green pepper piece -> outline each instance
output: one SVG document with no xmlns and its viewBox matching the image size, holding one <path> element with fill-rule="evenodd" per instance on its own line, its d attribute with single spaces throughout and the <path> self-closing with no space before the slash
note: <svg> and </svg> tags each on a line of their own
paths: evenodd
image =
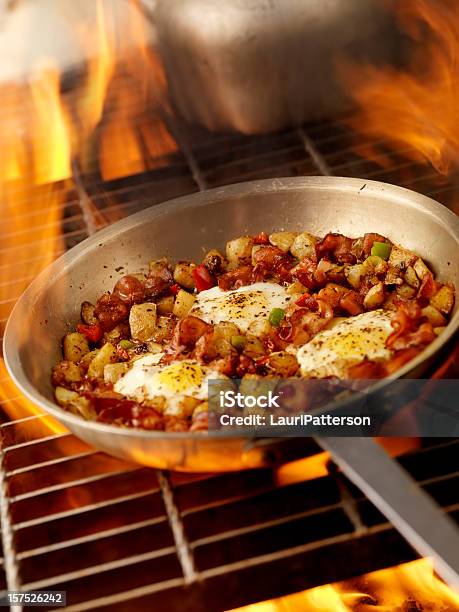
<svg viewBox="0 0 459 612">
<path fill-rule="evenodd" d="M 273 308 L 270 313 L 269 318 L 269 323 L 272 325 L 277 327 L 285 316 L 285 310 L 281 308 Z"/>
<path fill-rule="evenodd" d="M 242 350 L 244 347 L 246 343 L 246 337 L 242 335 L 232 335 L 230 339 L 231 345 L 238 350 Z"/>
<path fill-rule="evenodd" d="M 371 255 L 380 257 L 381 259 L 386 260 L 388 259 L 391 251 L 391 245 L 387 243 L 379 242 L 375 241 L 371 249 Z"/>
<path fill-rule="evenodd" d="M 121 348 L 119 349 L 127 350 L 133 347 L 134 345 L 134 343 L 132 341 L 125 339 L 119 341 L 118 346 Z"/>
</svg>

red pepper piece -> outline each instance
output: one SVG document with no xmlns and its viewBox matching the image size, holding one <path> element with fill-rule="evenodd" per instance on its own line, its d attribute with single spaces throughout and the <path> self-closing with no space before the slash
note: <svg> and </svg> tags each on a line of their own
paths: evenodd
<svg viewBox="0 0 459 612">
<path fill-rule="evenodd" d="M 269 238 L 266 232 L 262 232 L 257 235 L 253 237 L 254 243 L 257 245 L 265 245 L 269 244 Z"/>
<path fill-rule="evenodd" d="M 85 325 L 87 324 L 77 324 L 77 331 L 85 336 L 90 342 L 95 343 L 101 339 L 103 335 L 103 330 L 99 324 Z"/>
<path fill-rule="evenodd" d="M 170 290 L 173 295 L 177 295 L 178 292 L 181 288 L 179 284 L 177 282 L 170 287 Z"/>
<path fill-rule="evenodd" d="M 295 301 L 295 304 L 300 307 L 306 307 L 310 305 L 310 301 L 312 296 L 307 292 L 306 292 L 299 298 Z"/>
<path fill-rule="evenodd" d="M 216 284 L 215 280 L 208 270 L 205 265 L 202 264 L 195 267 L 192 271 L 192 275 L 195 282 L 196 289 L 199 292 L 212 288 Z"/>
</svg>

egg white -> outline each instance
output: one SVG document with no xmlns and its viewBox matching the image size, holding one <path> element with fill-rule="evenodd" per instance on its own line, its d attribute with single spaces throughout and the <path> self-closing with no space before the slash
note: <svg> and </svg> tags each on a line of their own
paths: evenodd
<svg viewBox="0 0 459 612">
<path fill-rule="evenodd" d="M 291 299 L 285 288 L 275 283 L 267 283 L 259 282 L 233 290 L 223 291 L 217 286 L 199 293 L 190 313 L 209 323 L 216 324 L 222 322 L 230 322 L 236 324 L 242 332 L 246 332 L 252 323 L 268 318 L 272 308 L 285 308 Z"/>
<path fill-rule="evenodd" d="M 184 397 L 190 397 L 200 400 L 206 400 L 208 395 L 208 380 L 227 378 L 209 366 L 200 365 L 197 361 L 190 359 L 174 362 L 170 364 L 160 364 L 159 362 L 163 354 L 158 353 L 153 355 L 148 354 L 136 360 L 128 372 L 117 381 L 114 386 L 115 391 L 139 402 L 161 396 L 165 397 L 169 406 L 173 408 Z"/>
<path fill-rule="evenodd" d="M 297 351 L 297 359 L 300 365 L 301 375 L 308 378 L 313 377 L 322 378 L 332 376 L 346 379 L 348 368 L 367 359 L 376 361 L 389 359 L 392 353 L 385 345 L 386 339 L 393 330 L 391 323 L 392 313 L 379 309 L 348 318 L 328 329 L 321 332 Z"/>
</svg>

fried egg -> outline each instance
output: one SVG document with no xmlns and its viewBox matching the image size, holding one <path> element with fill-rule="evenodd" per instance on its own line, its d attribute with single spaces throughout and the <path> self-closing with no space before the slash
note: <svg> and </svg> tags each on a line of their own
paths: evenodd
<svg viewBox="0 0 459 612">
<path fill-rule="evenodd" d="M 242 332 L 246 332 L 252 323 L 268 318 L 272 308 L 284 308 L 289 303 L 291 296 L 287 294 L 286 289 L 278 284 L 259 282 L 233 290 L 223 291 L 217 286 L 199 293 L 190 313 L 209 323 L 216 324 L 222 322 L 230 322 L 236 324 Z"/>
<path fill-rule="evenodd" d="M 345 319 L 332 327 L 319 333 L 311 340 L 300 348 L 297 353 L 297 359 L 300 365 L 301 375 L 308 378 L 313 377 L 332 377 L 346 378 L 348 368 L 367 359 L 377 361 L 389 359 L 392 352 L 386 348 L 385 343 L 387 338 L 393 330 L 391 323 L 392 313 L 379 309 Z"/>
<path fill-rule="evenodd" d="M 177 405 L 183 397 L 191 397 L 198 400 L 206 400 L 208 392 L 208 381 L 217 379 L 226 378 L 210 367 L 202 365 L 193 359 L 188 359 L 167 364 L 159 364 L 162 353 L 148 354 L 136 360 L 128 372 L 121 377 L 114 385 L 114 391 L 140 402 L 162 396 L 166 399 L 169 408 L 168 412 L 173 414 L 173 407 Z"/>
</svg>

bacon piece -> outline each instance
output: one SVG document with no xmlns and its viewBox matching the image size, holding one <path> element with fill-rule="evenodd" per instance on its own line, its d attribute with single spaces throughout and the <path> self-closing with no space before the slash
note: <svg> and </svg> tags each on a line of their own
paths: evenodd
<svg viewBox="0 0 459 612">
<path fill-rule="evenodd" d="M 239 356 L 239 363 L 236 368 L 236 373 L 239 378 L 241 378 L 246 374 L 252 374 L 256 372 L 255 363 L 253 359 L 243 354 Z"/>
<path fill-rule="evenodd" d="M 212 364 L 212 368 L 220 373 L 230 377 L 234 376 L 236 374 L 236 370 L 239 364 L 239 355 L 228 355 L 216 360 Z"/>
<path fill-rule="evenodd" d="M 318 298 L 328 303 L 335 310 L 340 310 L 352 316 L 359 314 L 363 312 L 363 298 L 359 293 L 337 284 L 329 283 L 324 288 L 319 291 Z"/>
<path fill-rule="evenodd" d="M 201 363 L 208 363 L 217 357 L 217 351 L 214 340 L 213 328 L 200 336 L 196 342 L 195 348 L 193 352 L 193 356 Z"/>
<path fill-rule="evenodd" d="M 339 305 L 341 309 L 350 315 L 353 316 L 363 313 L 363 299 L 361 295 L 357 292 L 353 290 L 349 290 L 340 298 Z"/>
<path fill-rule="evenodd" d="M 144 301 L 146 295 L 144 283 L 137 278 L 131 275 L 126 275 L 119 280 L 116 284 L 113 291 L 113 295 L 117 297 L 122 301 L 129 305 L 130 305 Z"/>
<path fill-rule="evenodd" d="M 432 273 L 428 271 L 425 275 L 422 280 L 422 282 L 418 292 L 417 297 L 429 299 L 437 292 L 438 288 L 438 283 L 435 281 Z"/>
<path fill-rule="evenodd" d="M 269 245 L 270 246 L 264 246 L 253 252 L 254 273 L 257 279 L 262 280 L 271 276 L 276 277 L 286 282 L 290 282 L 291 278 L 291 274 L 290 270 L 293 264 L 293 259 L 291 255 L 280 250 L 278 247 Z"/>
<path fill-rule="evenodd" d="M 387 242 L 387 239 L 383 236 L 377 233 L 366 233 L 363 238 L 362 249 L 363 253 L 362 258 L 366 258 L 371 254 L 371 250 L 373 246 L 374 242 Z"/>
<path fill-rule="evenodd" d="M 396 350 L 400 350 L 414 347 L 425 346 L 434 340 L 436 336 L 431 323 L 429 322 L 425 322 L 420 325 L 419 328 L 414 331 L 401 335 L 400 335 L 390 342 L 390 348 Z M 393 334 L 391 334 L 386 343 L 389 347 L 389 340 Z"/>
<path fill-rule="evenodd" d="M 107 293 L 101 296 L 97 301 L 94 312 L 95 317 L 98 319 L 101 326 L 105 331 L 110 331 L 120 323 L 127 319 L 129 312 L 128 305 L 122 301 L 117 295 L 111 295 Z"/>
<path fill-rule="evenodd" d="M 211 333 L 213 329 L 213 326 L 194 316 L 190 315 L 178 322 L 174 330 L 172 341 L 172 347 L 179 350 L 183 347 L 191 348 L 195 346 L 198 340 L 206 333 Z"/>
<path fill-rule="evenodd" d="M 328 233 L 321 242 L 316 243 L 315 248 L 318 258 L 326 256 L 339 263 L 355 263 L 357 259 L 355 255 L 352 252 L 353 240 L 341 234 L 335 233 Z"/>
<path fill-rule="evenodd" d="M 291 272 L 292 276 L 309 289 L 313 289 L 319 286 L 315 276 L 317 266 L 317 262 L 316 262 L 309 258 L 305 257 L 293 268 L 292 267 Z"/>
<path fill-rule="evenodd" d="M 413 347 L 411 347 L 404 350 L 400 350 L 396 352 L 392 358 L 385 364 L 386 375 L 390 375 L 400 369 L 401 367 L 414 358 L 421 352 L 421 349 Z"/>
<path fill-rule="evenodd" d="M 348 377 L 354 379 L 377 379 L 385 377 L 385 368 L 382 363 L 369 360 L 366 360 L 358 364 L 351 366 L 348 370 Z"/>
<path fill-rule="evenodd" d="M 218 285 L 221 289 L 228 290 L 251 284 L 254 280 L 254 271 L 251 265 L 245 265 L 238 268 L 232 271 L 226 273 L 220 276 L 218 280 Z"/>
</svg>

